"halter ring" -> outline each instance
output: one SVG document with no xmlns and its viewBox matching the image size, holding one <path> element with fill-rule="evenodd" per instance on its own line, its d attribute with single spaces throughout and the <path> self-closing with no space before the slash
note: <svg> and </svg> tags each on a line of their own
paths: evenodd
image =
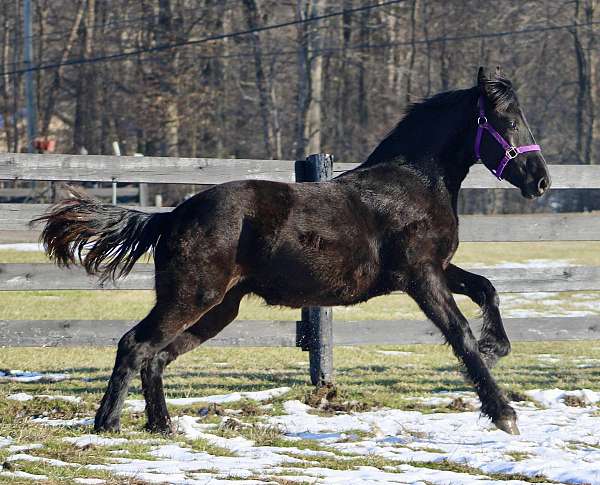
<svg viewBox="0 0 600 485">
<path fill-rule="evenodd" d="M 510 160 L 516 158 L 519 154 L 519 153 L 516 147 L 512 146 L 508 148 L 505 153 L 507 158 Z"/>
<path fill-rule="evenodd" d="M 488 123 L 488 121 L 486 117 L 484 116 L 479 116 L 477 119 L 477 124 L 480 126 L 482 126 Z"/>
</svg>

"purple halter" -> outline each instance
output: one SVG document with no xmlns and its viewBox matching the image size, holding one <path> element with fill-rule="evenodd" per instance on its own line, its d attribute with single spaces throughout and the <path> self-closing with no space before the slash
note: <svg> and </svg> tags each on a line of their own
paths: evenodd
<svg viewBox="0 0 600 485">
<path fill-rule="evenodd" d="M 541 151 L 540 145 L 535 144 L 516 147 L 511 145 L 489 124 L 484 112 L 484 99 L 481 95 L 478 100 L 479 114 L 477 121 L 478 126 L 474 148 L 476 160 L 481 161 L 480 146 L 484 130 L 488 131 L 503 148 L 505 151 L 505 155 L 500 161 L 496 169 L 491 169 L 491 172 L 500 180 L 502 180 L 502 174 L 509 161 L 517 157 L 519 154 L 534 151 Z"/>
</svg>

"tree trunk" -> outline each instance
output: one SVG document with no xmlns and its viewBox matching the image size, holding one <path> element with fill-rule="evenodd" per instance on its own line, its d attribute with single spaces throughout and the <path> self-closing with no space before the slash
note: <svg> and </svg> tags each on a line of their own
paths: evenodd
<svg viewBox="0 0 600 485">
<path fill-rule="evenodd" d="M 42 117 L 41 136 L 45 137 L 48 136 L 50 123 L 55 108 L 56 102 L 61 83 L 64 70 L 64 66 L 60 66 L 55 70 L 52 83 L 45 97 L 47 101 Z M 78 34 L 84 13 L 85 0 L 80 0 L 78 9 L 60 59 L 60 64 L 64 64 L 68 59 Z"/>
<path fill-rule="evenodd" d="M 4 75 L 2 79 L 1 89 L 2 99 L 2 115 L 5 135 L 6 139 L 6 151 L 10 152 L 13 148 L 13 139 L 9 120 L 11 116 L 10 109 L 9 87 L 10 77 L 9 75 Z M 8 61 L 10 50 L 10 33 L 8 16 L 5 16 L 3 20 L 3 28 L 2 47 L 0 65 L 3 72 L 7 72 L 10 70 Z"/>
<path fill-rule="evenodd" d="M 408 68 L 407 72 L 406 93 L 406 104 L 409 104 L 415 97 L 413 91 L 412 81 L 414 65 L 415 65 L 416 51 L 416 32 L 419 19 L 418 20 L 419 12 L 419 0 L 413 0 L 411 10 L 411 43 Z"/>
<path fill-rule="evenodd" d="M 309 66 L 309 93 L 307 111 L 305 116 L 306 120 L 305 125 L 306 155 L 320 153 L 322 149 L 322 111 L 323 81 L 322 77 L 323 71 L 323 56 L 321 52 L 322 44 L 321 34 L 318 25 L 312 24 L 308 31 L 308 42 L 309 52 L 308 56 Z M 316 16 L 321 15 L 324 11 L 325 0 L 312 0 L 310 12 L 310 16 Z"/>
<path fill-rule="evenodd" d="M 259 97 L 259 110 L 262 123 L 265 154 L 267 158 L 274 158 L 274 133 L 270 115 L 272 109 L 269 88 L 262 62 L 262 48 L 260 36 L 258 32 L 254 32 L 251 37 L 254 59 L 256 85 Z M 246 23 L 249 30 L 256 29 L 259 25 L 260 14 L 255 0 L 242 0 L 246 11 Z"/>
</svg>

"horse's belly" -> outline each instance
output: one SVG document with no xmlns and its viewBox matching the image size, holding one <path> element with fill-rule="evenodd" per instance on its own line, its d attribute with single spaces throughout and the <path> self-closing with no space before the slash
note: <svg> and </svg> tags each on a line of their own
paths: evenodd
<svg viewBox="0 0 600 485">
<path fill-rule="evenodd" d="M 342 306 L 355 304 L 369 299 L 372 295 L 372 290 L 376 285 L 377 276 L 375 268 L 370 264 L 360 264 L 350 268 L 335 268 L 322 265 L 316 268 L 306 262 L 290 265 L 288 260 L 287 268 L 272 268 L 253 279 L 253 292 L 264 298 L 268 304 L 294 307 L 315 306 Z"/>
</svg>

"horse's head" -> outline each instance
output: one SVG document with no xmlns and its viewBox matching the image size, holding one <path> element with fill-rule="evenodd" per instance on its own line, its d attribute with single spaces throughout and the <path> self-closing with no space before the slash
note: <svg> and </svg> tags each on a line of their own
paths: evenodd
<svg viewBox="0 0 600 485">
<path fill-rule="evenodd" d="M 476 156 L 499 178 L 503 178 L 520 189 L 523 196 L 529 198 L 539 197 L 550 188 L 551 181 L 546 162 L 535 140 L 524 115 L 510 81 L 501 76 L 498 68 L 494 77 L 490 79 L 485 76 L 483 68 L 480 68 L 478 74 L 479 101 L 478 110 L 478 132 L 476 136 L 475 147 Z"/>
</svg>

